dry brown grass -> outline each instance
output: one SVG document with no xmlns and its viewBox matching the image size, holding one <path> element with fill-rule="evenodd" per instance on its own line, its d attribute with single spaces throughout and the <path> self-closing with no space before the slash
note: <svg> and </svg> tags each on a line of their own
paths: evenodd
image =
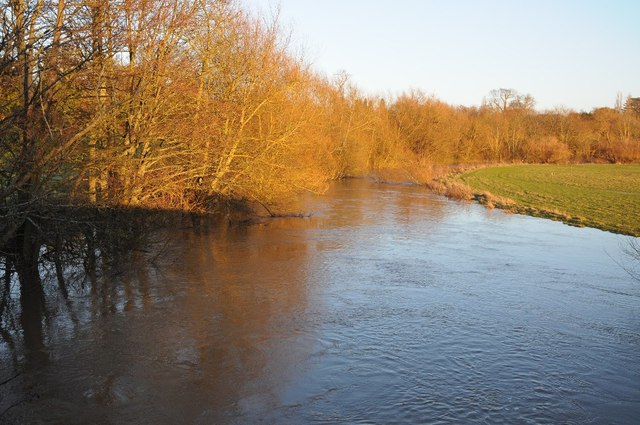
<svg viewBox="0 0 640 425">
<path fill-rule="evenodd" d="M 452 199 L 465 201 L 468 202 L 473 200 L 473 193 L 470 187 L 462 183 L 458 182 L 450 182 L 446 185 L 446 189 L 444 195 Z"/>
<path fill-rule="evenodd" d="M 481 192 L 476 192 L 473 197 L 477 202 L 486 207 L 490 209 L 497 208 L 504 209 L 508 211 L 512 211 L 515 206 L 515 202 L 511 199 L 495 195 L 487 191 L 483 191 Z"/>
</svg>

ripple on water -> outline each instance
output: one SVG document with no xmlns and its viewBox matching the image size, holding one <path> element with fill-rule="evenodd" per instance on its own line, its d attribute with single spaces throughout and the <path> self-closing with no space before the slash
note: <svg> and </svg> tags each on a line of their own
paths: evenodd
<svg viewBox="0 0 640 425">
<path fill-rule="evenodd" d="M 619 252 L 619 236 L 449 201 L 414 187 L 377 186 L 361 180 L 336 184 L 329 197 L 309 200 L 316 213 L 311 221 L 273 221 L 265 225 L 204 231 L 177 229 L 167 233 L 172 258 L 159 257 L 145 278 L 141 268 L 120 283 L 122 289 L 93 298 L 79 298 L 75 305 L 79 324 L 48 322 L 49 364 L 9 383 L 9 394 L 0 393 L 0 405 L 26 399 L 3 418 L 12 423 L 100 423 L 292 424 L 317 423 L 392 424 L 507 423 L 634 424 L 640 416 L 640 288 L 606 253 Z M 11 359 L 2 345 L 1 359 Z"/>
</svg>

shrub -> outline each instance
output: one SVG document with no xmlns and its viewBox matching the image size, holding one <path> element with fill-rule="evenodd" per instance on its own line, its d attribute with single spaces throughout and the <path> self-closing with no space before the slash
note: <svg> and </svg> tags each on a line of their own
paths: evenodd
<svg viewBox="0 0 640 425">
<path fill-rule="evenodd" d="M 568 161 L 571 157 L 571 153 L 567 145 L 563 144 L 556 137 L 548 136 L 532 140 L 527 145 L 527 151 L 526 156 L 528 161 L 538 163 L 563 163 Z"/>
</svg>

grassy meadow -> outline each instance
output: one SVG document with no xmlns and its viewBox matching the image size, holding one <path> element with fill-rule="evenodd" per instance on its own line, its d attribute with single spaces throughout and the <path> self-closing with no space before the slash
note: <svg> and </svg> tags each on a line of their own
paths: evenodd
<svg viewBox="0 0 640 425">
<path fill-rule="evenodd" d="M 572 225 L 594 227 L 614 232 L 640 236 L 640 165 L 616 165 L 585 164 L 581 165 L 517 165 L 478 169 L 460 175 L 456 178 L 471 187 L 477 199 L 490 206 L 494 205 L 515 212 L 559 220 Z"/>
</svg>

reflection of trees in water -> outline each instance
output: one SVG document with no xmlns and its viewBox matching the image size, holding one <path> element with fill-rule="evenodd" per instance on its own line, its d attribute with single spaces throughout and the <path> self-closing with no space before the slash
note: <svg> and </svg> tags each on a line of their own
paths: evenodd
<svg viewBox="0 0 640 425">
<path fill-rule="evenodd" d="M 77 336 L 81 327 L 115 311 L 129 309 L 134 305 L 143 304 L 147 295 L 149 266 L 161 250 L 161 243 L 150 238 L 156 228 L 177 219 L 166 214 L 137 211 L 75 211 L 51 211 L 46 217 L 36 216 L 29 218 L 10 241 L 0 249 L 0 357 L 7 367 L 0 371 L 0 422 L 11 421 L 14 413 L 20 410 L 36 411 L 44 409 L 43 417 L 48 417 L 46 403 L 37 402 L 46 393 L 53 390 L 47 386 L 58 383 L 64 392 L 73 392 L 63 376 L 56 378 L 57 361 L 53 349 L 61 338 L 70 341 Z M 43 381 L 41 374 L 45 373 L 51 378 Z M 22 423 L 19 415 L 13 422 Z"/>
<path fill-rule="evenodd" d="M 0 250 L 0 268 L 2 286 L 0 290 L 0 335 L 16 364 L 16 350 L 23 349 L 28 367 L 37 367 L 48 362 L 44 345 L 46 331 L 54 314 L 57 319 L 64 318 L 77 325 L 78 319 L 74 306 L 74 299 L 89 294 L 99 310 L 114 310 L 120 285 L 112 285 L 113 281 L 121 280 L 128 289 L 124 294 L 131 293 L 129 279 L 113 279 L 124 276 L 125 269 L 142 260 L 143 248 L 149 243 L 147 231 L 159 223 L 143 212 L 75 212 L 68 216 L 64 212 L 46 217 L 33 217 L 25 222 L 13 239 Z"/>
<path fill-rule="evenodd" d="M 300 222 L 300 219 L 278 219 L 267 224 L 254 226 L 203 226 L 195 232 L 189 231 L 179 237 L 169 239 L 179 241 L 181 250 L 173 266 L 162 267 L 170 281 L 188 280 L 179 308 L 180 320 L 169 319 L 170 323 L 189 323 L 177 332 L 172 332 L 178 340 L 167 346 L 181 347 L 174 355 L 181 363 L 188 357 L 188 365 L 193 366 L 206 378 L 198 384 L 198 391 L 202 404 L 211 408 L 213 417 L 223 421 L 230 408 L 237 414 L 260 417 L 262 409 L 268 409 L 279 403 L 279 392 L 294 371 L 294 366 L 308 356 L 312 346 L 300 341 L 308 306 L 306 276 L 308 257 L 308 244 L 306 240 L 292 240 L 289 234 L 291 222 Z"/>
<path fill-rule="evenodd" d="M 2 252 L 2 334 L 0 342 L 0 358 L 12 357 L 13 367 L 0 375 L 0 384 L 22 370 L 23 374 L 0 388 L 0 421 L 47 417 L 52 411 L 64 418 L 85 417 L 89 423 L 101 412 L 119 423 L 127 409 L 140 409 L 140 414 L 179 420 L 200 414 L 205 406 L 216 419 L 240 410 L 259 418 L 261 410 L 278 403 L 279 390 L 297 363 L 308 356 L 311 345 L 301 335 L 307 306 L 306 267 L 309 252 L 306 239 L 291 239 L 289 218 L 253 226 L 232 225 L 206 220 L 176 224 L 175 219 L 133 214 L 37 223 L 38 232 L 32 247 L 40 264 L 18 274 L 17 262 L 22 260 L 17 243 Z M 22 287 L 40 289 L 38 298 L 25 291 L 25 304 L 21 304 Z M 22 284 L 28 275 L 36 280 Z M 186 394 L 181 388 L 197 388 Z M 85 406 L 82 414 L 73 406 Z"/>
<path fill-rule="evenodd" d="M 346 226 L 375 224 L 380 221 L 380 217 L 387 217 L 397 224 L 409 224 L 414 221 L 427 219 L 435 224 L 441 221 L 445 214 L 445 203 L 420 186 L 397 184 L 380 184 L 367 179 L 350 179 L 342 184 L 331 186 L 326 196 L 323 208 L 328 207 L 324 212 L 328 218 L 331 226 Z M 418 211 L 419 215 L 413 214 Z"/>
</svg>

